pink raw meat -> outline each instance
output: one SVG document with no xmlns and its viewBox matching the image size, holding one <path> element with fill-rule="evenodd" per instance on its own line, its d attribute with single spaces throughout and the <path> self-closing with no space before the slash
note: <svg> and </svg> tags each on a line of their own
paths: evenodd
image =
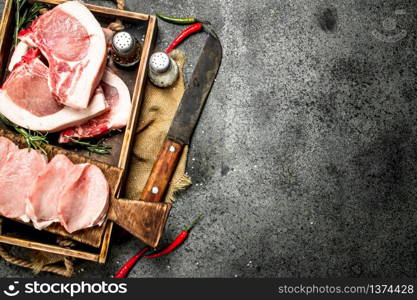
<svg viewBox="0 0 417 300">
<path fill-rule="evenodd" d="M 48 84 L 48 68 L 43 64 L 39 58 L 40 52 L 35 49 L 30 49 L 18 64 L 13 69 L 0 91 L 0 112 L 8 119 L 14 123 L 25 128 L 46 132 L 55 132 L 84 122 L 104 112 L 109 109 L 104 97 L 101 87 L 97 88 L 94 96 L 88 108 L 81 110 L 77 110 L 58 104 L 54 99 L 50 91 Z"/>
<path fill-rule="evenodd" d="M 15 152 L 19 149 L 13 142 L 6 138 L 2 137 L 0 137 L 0 169 L 6 161 L 8 156 L 9 155 L 14 152 Z"/>
<path fill-rule="evenodd" d="M 32 221 L 35 228 L 40 229 L 44 228 L 55 222 L 59 222 L 57 211 L 58 203 L 60 196 L 67 185 L 70 184 L 70 175 L 75 166 L 65 155 L 60 155 L 58 154 L 50 161 L 45 169 L 40 173 L 35 182 L 29 195 L 26 210 L 26 214 Z"/>
<path fill-rule="evenodd" d="M 106 28 L 102 28 L 103 32 L 105 36 L 106 44 L 108 50 L 110 50 L 112 47 L 112 40 L 115 32 L 113 30 Z"/>
<path fill-rule="evenodd" d="M 0 214 L 9 218 L 18 218 L 28 223 L 29 219 L 26 215 L 26 203 L 28 195 L 39 173 L 43 171 L 47 164 L 47 157 L 37 151 L 25 149 L 20 149 L 8 155 L 5 162 L 0 170 Z"/>
<path fill-rule="evenodd" d="M 103 220 L 103 217 L 107 211 L 109 203 L 109 186 L 102 172 L 97 166 L 89 164 L 76 165 L 69 175 L 71 183 L 64 188 L 60 197 L 58 207 L 58 215 L 62 226 L 70 233 L 100 224 Z"/>
<path fill-rule="evenodd" d="M 9 63 L 8 68 L 10 72 L 14 69 L 15 65 L 19 63 L 24 55 L 32 48 L 25 42 L 21 40 L 16 46 Z M 102 28 L 103 32 L 105 36 L 107 50 L 110 51 L 112 47 L 112 40 L 115 32 L 107 28 Z"/>
<path fill-rule="evenodd" d="M 49 62 L 49 84 L 51 92 L 59 103 L 78 109 L 84 109 L 88 107 L 91 98 L 102 77 L 105 68 L 107 51 L 105 37 L 101 26 L 92 14 L 84 5 L 77 1 L 68 1 L 58 6 L 37 18 L 28 29 L 22 30 L 17 37 L 31 47 L 38 48 Z"/>
<path fill-rule="evenodd" d="M 10 60 L 10 62 L 8 66 L 8 69 L 10 72 L 13 71 L 14 67 L 19 63 L 29 50 L 30 49 L 29 45 L 24 42 L 19 42 L 16 46 L 12 56 Z"/>
<path fill-rule="evenodd" d="M 99 116 L 94 118 L 79 126 L 67 129 L 60 133 L 59 143 L 67 143 L 71 141 L 69 137 L 73 137 L 81 139 L 96 137 L 106 133 L 113 129 L 119 129 L 126 126 L 130 114 L 131 104 L 131 100 L 128 88 L 124 82 L 116 75 L 107 69 L 100 83 L 104 91 L 104 95 L 107 103 L 110 107 L 109 111 Z"/>
</svg>

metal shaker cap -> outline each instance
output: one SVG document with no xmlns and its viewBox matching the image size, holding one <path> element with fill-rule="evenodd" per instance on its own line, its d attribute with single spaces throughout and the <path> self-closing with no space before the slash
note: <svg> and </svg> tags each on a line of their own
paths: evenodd
<svg viewBox="0 0 417 300">
<path fill-rule="evenodd" d="M 150 63 L 150 69 L 154 72 L 159 74 L 167 72 L 169 70 L 171 63 L 170 57 L 165 53 L 163 52 L 155 52 L 150 58 L 149 65 Z"/>
<path fill-rule="evenodd" d="M 179 69 L 177 64 L 170 56 L 163 52 L 156 52 L 150 57 L 149 62 L 149 78 L 154 85 L 164 88 L 173 85 L 178 78 L 179 74 Z"/>
<path fill-rule="evenodd" d="M 125 31 L 121 31 L 114 34 L 112 41 L 112 55 L 113 61 L 117 64 L 121 66 L 127 67 L 132 66 L 138 63 L 140 59 L 141 51 L 141 46 L 135 37 L 129 33 Z"/>
<path fill-rule="evenodd" d="M 134 46 L 134 41 L 133 37 L 127 32 L 123 31 L 121 32 L 117 32 L 113 37 L 113 46 L 114 50 L 121 54 L 129 53 L 131 51 Z"/>
</svg>

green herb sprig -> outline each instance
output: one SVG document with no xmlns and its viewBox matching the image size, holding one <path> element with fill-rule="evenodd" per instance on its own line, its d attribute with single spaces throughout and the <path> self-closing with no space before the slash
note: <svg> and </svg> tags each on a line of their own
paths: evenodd
<svg viewBox="0 0 417 300">
<path fill-rule="evenodd" d="M 47 139 L 47 134 L 43 134 L 37 131 L 29 130 L 20 127 L 9 120 L 1 114 L 0 113 L 0 118 L 3 123 L 10 127 L 11 127 L 19 134 L 24 138 L 28 148 L 31 149 L 39 150 L 46 155 L 47 153 L 44 147 L 47 145 L 49 145 L 49 141 Z"/>
<path fill-rule="evenodd" d="M 82 141 L 78 139 L 71 137 L 70 136 L 70 140 L 74 143 L 80 145 L 88 150 L 88 151 L 102 155 L 108 155 L 112 152 L 109 151 L 113 148 L 111 146 L 104 144 L 104 143 L 103 139 L 99 141 L 95 144 L 91 142 L 86 141 Z"/>
<path fill-rule="evenodd" d="M 28 0 L 15 0 L 16 5 L 15 18 L 14 42 L 15 46 L 18 42 L 18 34 L 20 30 L 24 28 L 36 18 L 39 14 L 41 9 L 46 8 L 45 4 L 39 3 L 35 3 L 32 5 L 28 5 Z"/>
<path fill-rule="evenodd" d="M 20 135 L 24 137 L 25 140 L 28 147 L 28 148 L 32 148 L 36 150 L 39 150 L 46 155 L 48 154 L 44 148 L 45 145 L 49 145 L 49 141 L 47 139 L 47 134 L 43 134 L 37 131 L 27 130 L 23 128 L 16 126 L 14 126 L 15 131 L 19 133 Z"/>
</svg>

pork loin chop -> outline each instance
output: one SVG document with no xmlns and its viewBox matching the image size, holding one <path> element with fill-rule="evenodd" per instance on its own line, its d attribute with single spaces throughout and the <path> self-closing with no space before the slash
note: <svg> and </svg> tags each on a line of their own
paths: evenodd
<svg viewBox="0 0 417 300">
<path fill-rule="evenodd" d="M 11 153 L 15 152 L 19 149 L 13 142 L 6 138 L 2 137 L 0 137 L 0 169 L 6 161 L 8 156 Z"/>
<path fill-rule="evenodd" d="M 50 161 L 45 169 L 39 175 L 35 181 L 29 195 L 26 210 L 26 214 L 32 221 L 35 228 L 40 229 L 44 228 L 55 222 L 59 222 L 57 210 L 61 193 L 69 183 L 71 171 L 76 167 L 65 155 L 58 154 Z"/>
<path fill-rule="evenodd" d="M 101 86 L 103 87 L 105 99 L 110 108 L 109 111 L 88 121 L 82 125 L 67 129 L 60 133 L 59 143 L 66 143 L 70 142 L 70 137 L 73 137 L 81 139 L 96 137 L 106 133 L 113 129 L 119 129 L 126 126 L 130 114 L 131 104 L 131 99 L 128 87 L 126 85 L 119 77 L 109 70 L 106 70 L 101 82 Z"/>
<path fill-rule="evenodd" d="M 8 70 L 11 72 L 14 68 L 16 64 L 20 62 L 23 56 L 28 52 L 31 47 L 25 42 L 24 41 L 20 41 L 16 46 L 11 58 L 8 66 Z M 115 32 L 107 28 L 102 27 L 102 29 L 105 36 L 107 51 L 110 51 L 112 47 L 112 40 Z"/>
<path fill-rule="evenodd" d="M 105 100 L 103 91 L 101 87 L 97 88 L 94 96 L 88 108 L 81 110 L 77 110 L 58 104 L 54 99 L 50 91 L 48 84 L 48 68 L 43 64 L 39 58 L 40 52 L 35 49 L 30 49 L 18 64 L 13 69 L 0 91 L 0 112 L 8 119 L 14 123 L 25 128 L 45 132 L 55 132 L 84 122 L 108 110 L 109 108 Z"/>
<path fill-rule="evenodd" d="M 47 160 L 46 156 L 35 150 L 21 149 L 9 154 L 5 162 L 0 170 L 0 214 L 9 218 L 18 218 L 28 223 L 29 219 L 26 215 L 26 204 L 28 195 L 39 173 L 43 171 L 47 164 Z"/>
<path fill-rule="evenodd" d="M 17 37 L 31 47 L 38 48 L 49 62 L 49 84 L 52 94 L 59 103 L 78 109 L 84 109 L 88 107 L 91 98 L 102 77 L 106 62 L 106 40 L 101 26 L 92 14 L 84 5 L 77 1 L 68 1 L 58 6 L 37 18 L 30 27 L 21 31 Z"/>
<path fill-rule="evenodd" d="M 100 224 L 103 220 L 103 217 L 107 211 L 109 203 L 109 186 L 102 172 L 97 166 L 89 164 L 81 164 L 76 166 L 69 175 L 71 183 L 64 188 L 60 197 L 58 205 L 58 215 L 61 225 L 70 233 Z"/>
<path fill-rule="evenodd" d="M 24 42 L 20 41 L 16 46 L 12 56 L 9 63 L 8 68 L 9 72 L 12 72 L 15 66 L 19 63 L 29 50 L 30 48 L 28 44 Z"/>
</svg>

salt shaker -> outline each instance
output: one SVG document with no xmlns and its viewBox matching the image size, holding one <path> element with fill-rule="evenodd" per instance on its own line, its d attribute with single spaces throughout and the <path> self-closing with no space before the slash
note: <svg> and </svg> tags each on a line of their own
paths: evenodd
<svg viewBox="0 0 417 300">
<path fill-rule="evenodd" d="M 158 87 L 165 88 L 171 86 L 178 78 L 179 74 L 179 70 L 178 66 L 174 60 L 167 54 L 163 52 L 156 52 L 150 57 L 149 64 L 149 77 L 152 83 Z"/>
<path fill-rule="evenodd" d="M 134 37 L 129 33 L 125 31 L 121 31 L 116 33 L 113 37 L 112 42 L 112 58 L 115 63 L 120 66 L 125 67 L 129 67 L 133 66 L 139 62 L 142 50 L 140 44 L 135 37 Z"/>
</svg>

